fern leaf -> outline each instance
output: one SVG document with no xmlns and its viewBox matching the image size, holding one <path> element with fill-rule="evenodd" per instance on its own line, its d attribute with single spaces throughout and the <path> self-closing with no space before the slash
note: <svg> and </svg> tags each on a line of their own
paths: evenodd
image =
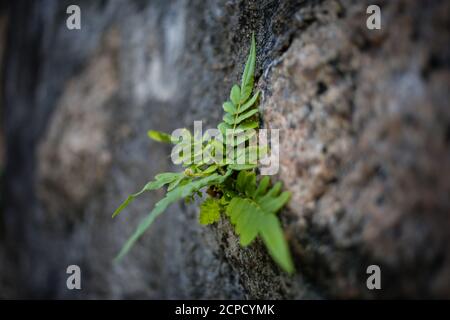
<svg viewBox="0 0 450 320">
<path fill-rule="evenodd" d="M 149 130 L 147 133 L 148 137 L 153 140 L 155 141 L 167 143 L 172 143 L 172 140 L 170 135 L 163 132 L 153 130 Z"/>
<path fill-rule="evenodd" d="M 240 237 L 240 244 L 243 246 L 250 244 L 256 237 L 258 233 L 259 220 L 260 214 L 256 205 L 252 202 L 250 200 L 237 197 L 232 199 L 227 207 L 226 214 L 230 217 L 230 221 L 236 226 L 236 232 Z"/>
<path fill-rule="evenodd" d="M 287 273 L 292 274 L 295 270 L 287 243 L 284 237 L 283 231 L 277 218 L 273 215 L 268 215 L 260 220 L 259 229 L 261 236 L 272 257 Z"/>
<path fill-rule="evenodd" d="M 266 195 L 257 197 L 258 200 L 261 206 L 265 211 L 272 212 L 276 212 L 280 209 L 286 204 L 290 197 L 290 193 L 288 192 L 282 192 L 280 195 L 281 183 L 277 183 Z"/>
<path fill-rule="evenodd" d="M 245 246 L 251 243 L 257 235 L 260 235 L 268 249 L 269 253 L 275 261 L 284 270 L 289 273 L 294 272 L 294 267 L 287 243 L 284 237 L 282 229 L 278 220 L 275 214 L 289 199 L 289 192 L 281 192 L 281 183 L 278 183 L 268 191 L 269 181 L 268 177 L 263 178 L 259 186 L 257 186 L 255 173 L 248 171 L 241 171 L 238 175 L 236 182 L 236 189 L 241 195 L 232 198 L 226 209 L 226 213 L 230 218 L 231 223 L 235 226 L 235 231 L 239 235 L 241 245 Z"/>
<path fill-rule="evenodd" d="M 258 197 L 263 195 L 265 194 L 270 182 L 270 178 L 267 176 L 265 176 L 260 182 L 255 192 L 254 197 Z"/>
<path fill-rule="evenodd" d="M 273 213 L 264 211 L 259 205 L 259 203 L 246 198 L 235 197 L 231 201 L 226 210 L 227 215 L 230 217 L 230 221 L 235 225 L 235 231 L 240 237 L 240 244 L 243 246 L 249 245 L 256 237 L 259 234 L 262 238 L 271 256 L 280 267 L 288 273 L 294 272 L 294 267 L 287 243 L 284 237 L 283 231 L 277 218 Z"/>
<path fill-rule="evenodd" d="M 237 129 L 243 130 L 254 129 L 259 127 L 259 122 L 257 121 L 245 121 L 237 126 Z"/>
<path fill-rule="evenodd" d="M 232 172 L 230 169 L 225 175 L 215 174 L 191 181 L 186 184 L 179 186 L 168 192 L 164 198 L 157 202 L 154 208 L 141 222 L 133 234 L 124 245 L 115 260 L 119 261 L 131 248 L 134 244 L 151 225 L 158 216 L 165 211 L 168 206 L 181 199 L 191 196 L 204 187 L 214 184 L 221 184 Z"/>
<path fill-rule="evenodd" d="M 223 122 L 217 127 L 225 137 L 227 129 L 231 129 L 234 137 L 234 130 L 246 130 L 256 128 L 259 126 L 258 121 L 250 121 L 254 115 L 258 114 L 258 109 L 252 109 L 259 97 L 259 92 L 253 95 L 251 99 L 249 99 L 252 91 L 254 80 L 254 74 L 256 58 L 256 48 L 254 36 L 253 34 L 249 53 L 242 77 L 241 83 L 241 87 L 234 85 L 231 90 L 230 95 L 230 101 L 224 102 L 223 107 L 225 113 L 223 117 Z"/>
<path fill-rule="evenodd" d="M 207 198 L 200 206 L 200 211 L 199 220 L 200 224 L 205 225 L 213 224 L 214 223 L 220 220 L 220 207 L 219 200 L 214 198 Z"/>
<path fill-rule="evenodd" d="M 135 232 L 133 234 L 127 241 L 120 251 L 118 255 L 115 260 L 118 261 L 122 259 L 128 252 L 134 244 L 140 237 L 150 226 L 157 217 L 171 204 L 182 198 L 183 189 L 182 185 L 168 192 L 164 198 L 158 202 L 156 204 L 154 208 L 147 217 L 145 217 L 139 225 Z"/>
<path fill-rule="evenodd" d="M 250 51 L 248 58 L 246 62 L 242 78 L 241 87 L 241 102 L 245 102 L 250 95 L 253 88 L 254 78 L 254 73 L 256 58 L 256 51 L 255 38 L 253 33 L 252 36 Z"/>
<path fill-rule="evenodd" d="M 231 126 L 235 127 L 242 122 L 247 119 L 254 115 L 258 112 L 258 109 L 253 109 L 248 111 L 244 113 L 244 111 L 254 104 L 254 101 L 253 104 L 245 105 L 246 106 L 245 110 L 243 107 L 237 106 L 233 106 L 233 112 L 226 113 L 223 117 L 223 121 Z M 227 103 L 227 109 L 230 109 L 229 105 Z M 248 102 L 252 102 L 251 100 Z"/>
<path fill-rule="evenodd" d="M 177 173 L 173 173 L 169 172 L 167 173 L 162 173 L 155 176 L 155 180 L 147 183 L 139 192 L 129 195 L 114 212 L 112 216 L 113 218 L 116 216 L 124 209 L 137 197 L 146 191 L 155 190 L 160 188 L 167 184 L 171 183 L 176 180 L 184 177 L 183 172 Z"/>
<path fill-rule="evenodd" d="M 267 154 L 267 147 L 263 147 L 253 146 L 251 145 L 247 147 L 239 150 L 237 150 L 236 155 L 234 159 L 234 163 L 241 164 L 257 164 L 257 160 L 262 158 L 263 157 Z"/>
<path fill-rule="evenodd" d="M 220 213 L 223 207 L 239 237 L 242 246 L 249 245 L 257 236 L 261 237 L 271 256 L 278 265 L 288 273 L 292 273 L 294 269 L 288 246 L 276 213 L 289 200 L 290 194 L 281 190 L 281 182 L 270 188 L 270 178 L 264 177 L 258 184 L 253 169 L 257 167 L 257 161 L 268 152 L 268 147 L 259 147 L 254 145 L 255 130 L 251 130 L 259 127 L 257 103 L 260 94 L 259 90 L 252 96 L 256 58 L 256 47 L 254 34 L 252 35 L 250 48 L 243 72 L 240 86 L 235 85 L 231 88 L 229 100 L 223 104 L 224 116 L 218 127 L 224 138 L 217 140 L 206 134 L 202 137 L 199 132 L 190 133 L 187 129 L 176 139 L 165 133 L 152 130 L 148 131 L 149 138 L 161 142 L 173 143 L 175 147 L 172 151 L 172 156 L 177 156 L 183 167 L 187 167 L 184 172 L 174 173 L 163 173 L 155 176 L 155 180 L 148 183 L 138 192 L 129 196 L 113 213 L 113 217 L 118 214 L 143 192 L 160 188 L 168 184 L 166 196 L 156 203 L 152 211 L 144 218 L 119 252 L 115 260 L 120 260 L 151 225 L 155 219 L 165 211 L 168 206 L 180 199 L 193 200 L 195 195 L 202 195 L 200 190 L 211 185 L 223 195 L 220 199 L 209 198 L 201 204 L 199 219 L 201 225 L 212 224 L 220 219 Z M 217 160 L 215 156 L 228 152 L 225 160 Z M 225 145 L 232 145 L 231 150 L 224 150 Z M 234 171 L 239 171 L 237 176 L 231 176 Z"/>
<path fill-rule="evenodd" d="M 231 90 L 230 97 L 230 99 L 234 105 L 239 105 L 240 103 L 241 95 L 241 91 L 239 87 L 240 86 L 234 85 Z"/>
<path fill-rule="evenodd" d="M 223 116 L 223 121 L 228 124 L 230 125 L 234 125 L 235 123 L 235 114 L 230 114 L 228 113 Z"/>
<path fill-rule="evenodd" d="M 259 96 L 260 91 L 257 91 L 250 100 L 249 100 L 242 105 L 239 110 L 240 112 L 244 112 L 245 111 L 254 105 L 257 100 Z"/>
<path fill-rule="evenodd" d="M 176 178 L 176 179 L 169 183 L 167 190 L 167 191 L 171 191 L 172 190 L 180 184 L 181 182 L 185 177 L 185 175 L 183 174 Z"/>
<path fill-rule="evenodd" d="M 236 183 L 236 188 L 241 194 L 245 194 L 250 197 L 254 195 L 256 188 L 256 176 L 253 172 L 247 171 L 241 171 L 238 175 Z"/>
<path fill-rule="evenodd" d="M 233 115 L 235 114 L 237 110 L 235 106 L 232 102 L 228 101 L 223 104 L 223 108 L 226 113 Z"/>
<path fill-rule="evenodd" d="M 240 114 L 237 118 L 236 117 L 233 124 L 237 125 L 241 123 L 244 120 L 249 118 L 254 115 L 258 112 L 258 109 L 254 109 L 244 113 Z"/>
<path fill-rule="evenodd" d="M 215 165 L 212 165 L 207 168 L 203 171 L 201 172 L 203 175 L 210 174 L 214 172 L 218 169 L 218 165 L 214 164 Z"/>
<path fill-rule="evenodd" d="M 221 132 L 223 136 L 226 136 L 226 130 L 231 129 L 233 128 L 229 125 L 229 124 L 225 122 L 221 122 L 218 126 L 219 131 Z"/>
<path fill-rule="evenodd" d="M 233 139 L 230 141 L 229 142 L 230 146 L 238 146 L 254 137 L 256 135 L 256 131 L 254 130 L 249 130 L 251 129 L 244 130 L 239 128 L 233 133 L 235 133 Z"/>
<path fill-rule="evenodd" d="M 237 171 L 239 171 L 253 169 L 257 167 L 257 164 L 232 164 L 227 168 Z"/>
</svg>

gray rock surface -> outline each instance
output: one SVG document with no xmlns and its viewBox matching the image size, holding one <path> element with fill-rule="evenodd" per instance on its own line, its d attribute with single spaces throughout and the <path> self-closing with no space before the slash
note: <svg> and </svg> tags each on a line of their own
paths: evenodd
<svg viewBox="0 0 450 320">
<path fill-rule="evenodd" d="M 74 1 L 15 1 L 1 7 L 0 30 L 2 66 L 2 135 L 5 139 L 0 220 L 0 298 L 222 298 L 309 298 L 450 297 L 450 191 L 449 104 L 450 93 L 449 4 L 444 1 L 382 1 L 382 30 L 367 30 L 365 10 L 371 1 L 105 1 L 76 1 L 82 10 L 82 30 L 72 32 L 65 27 L 65 8 Z M 227 220 L 208 228 L 198 226 L 196 205 L 174 204 L 152 227 L 120 264 L 112 264 L 113 257 L 144 215 L 162 195 L 160 191 L 144 196 L 113 221 L 110 215 L 121 200 L 160 172 L 177 169 L 168 162 L 169 147 L 147 140 L 147 129 L 170 131 L 202 119 L 205 126 L 214 126 L 222 116 L 221 103 L 226 99 L 231 85 L 239 81 L 253 30 L 257 40 L 257 84 L 263 93 L 261 107 L 264 127 L 281 129 L 280 173 L 276 176 L 292 194 L 290 205 L 280 214 L 297 268 L 296 276 L 285 276 L 271 260 L 260 241 L 242 249 Z M 70 291 L 65 287 L 67 265 L 76 264 L 82 268 L 82 291 Z M 366 290 L 366 268 L 375 263 L 382 269 L 382 291 Z"/>
</svg>

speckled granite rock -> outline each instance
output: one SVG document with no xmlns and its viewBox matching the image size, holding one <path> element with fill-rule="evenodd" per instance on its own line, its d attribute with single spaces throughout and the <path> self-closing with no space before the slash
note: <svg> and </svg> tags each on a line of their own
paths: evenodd
<svg viewBox="0 0 450 320">
<path fill-rule="evenodd" d="M 293 193 L 287 225 L 299 262 L 305 273 L 314 278 L 334 297 L 370 297 L 364 281 L 366 267 L 371 264 L 380 265 L 383 273 L 383 290 L 376 293 L 383 297 L 406 296 L 450 296 L 449 223 L 450 160 L 448 133 L 450 115 L 445 91 L 449 86 L 449 69 L 434 63 L 433 59 L 448 63 L 448 49 L 428 44 L 431 37 L 434 44 L 448 41 L 450 33 L 440 28 L 448 22 L 449 6 L 436 3 L 424 7 L 394 1 L 383 6 L 383 30 L 372 32 L 364 27 L 364 6 L 354 6 L 342 1 L 344 11 L 331 3 L 323 4 L 324 13 L 295 39 L 265 82 L 264 120 L 267 127 L 283 129 L 281 167 L 279 176 Z M 345 16 L 336 20 L 340 13 Z"/>
<path fill-rule="evenodd" d="M 449 88 L 450 84 L 449 5 L 444 1 L 423 2 L 382 1 L 382 31 L 369 31 L 365 27 L 367 1 L 176 1 L 160 2 L 116 1 L 78 1 L 82 11 L 82 31 L 70 31 L 65 28 L 65 8 L 74 1 L 13 2 L 1 10 L 9 17 L 8 38 L 5 46 L 3 84 L 6 153 L 0 255 L 7 263 L 0 265 L 0 284 L 6 288 L 0 296 L 38 298 L 330 298 L 450 297 L 450 213 Z M 221 105 L 233 83 L 239 80 L 252 30 L 257 37 L 257 82 L 263 93 L 261 104 L 264 127 L 281 129 L 282 152 L 278 176 L 293 196 L 288 208 L 280 213 L 298 269 L 297 275 L 288 278 L 273 264 L 260 241 L 243 250 L 227 221 L 204 229 L 197 224 L 197 207 L 178 203 L 157 221 L 121 264 L 114 265 L 111 260 L 129 235 L 162 193 L 149 194 L 132 205 L 124 214 L 113 220 L 109 217 L 118 202 L 159 172 L 173 169 L 167 161 L 168 147 L 147 140 L 146 129 L 171 131 L 199 119 L 212 126 L 221 118 Z M 71 263 L 82 266 L 82 291 L 67 291 L 65 268 Z M 366 290 L 366 267 L 374 263 L 382 268 L 382 291 Z"/>
</svg>

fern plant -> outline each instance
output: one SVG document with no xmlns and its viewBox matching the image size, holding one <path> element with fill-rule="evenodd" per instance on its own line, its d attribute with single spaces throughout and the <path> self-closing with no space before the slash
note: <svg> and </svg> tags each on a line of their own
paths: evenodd
<svg viewBox="0 0 450 320">
<path fill-rule="evenodd" d="M 290 196 L 289 192 L 281 192 L 281 182 L 270 187 L 270 179 L 266 176 L 258 182 L 255 171 L 259 160 L 269 152 L 266 147 L 254 146 L 249 141 L 255 137 L 259 124 L 257 103 L 259 95 L 257 90 L 252 96 L 256 58 L 255 40 L 253 35 L 250 50 L 245 66 L 240 87 L 234 84 L 230 93 L 230 99 L 223 104 L 224 115 L 223 120 L 218 126 L 222 139 L 209 139 L 210 137 L 192 134 L 185 128 L 183 132 L 187 138 L 180 141 L 165 133 L 150 130 L 147 135 L 154 140 L 174 144 L 174 152 L 180 154 L 180 164 L 185 167 L 184 171 L 163 173 L 156 175 L 154 180 L 148 183 L 138 192 L 129 196 L 113 213 L 114 218 L 137 197 L 145 192 L 167 187 L 167 192 L 164 198 L 157 202 L 153 209 L 143 220 L 121 250 L 116 259 L 121 259 L 158 216 L 162 214 L 169 205 L 181 199 L 192 200 L 196 195 L 203 197 L 202 189 L 206 189 L 207 198 L 200 206 L 199 222 L 203 225 L 210 225 L 220 220 L 222 216 L 229 217 L 242 246 L 248 246 L 256 237 L 260 236 L 274 261 L 287 273 L 292 273 L 294 268 L 289 249 L 276 213 L 286 204 Z M 215 156 L 220 154 L 224 149 L 228 149 L 226 159 Z M 250 161 L 250 154 L 256 154 L 256 161 Z M 204 155 L 198 162 L 199 155 Z"/>
</svg>

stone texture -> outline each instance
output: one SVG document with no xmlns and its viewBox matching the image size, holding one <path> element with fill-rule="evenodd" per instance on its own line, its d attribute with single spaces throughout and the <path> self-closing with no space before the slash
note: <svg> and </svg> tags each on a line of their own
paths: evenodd
<svg viewBox="0 0 450 320">
<path fill-rule="evenodd" d="M 449 122 L 449 5 L 444 1 L 422 2 L 382 1 L 382 31 L 369 31 L 365 26 L 367 1 L 178 1 L 161 2 L 121 1 L 78 1 L 82 11 L 82 31 L 70 31 L 65 28 L 65 8 L 74 1 L 12 2 L 1 9 L 9 24 L 4 56 L 3 95 L 6 160 L 3 180 L 4 208 L 0 213 L 0 296 L 34 298 L 275 298 L 349 298 L 450 297 L 449 203 L 450 185 Z M 261 106 L 264 127 L 281 129 L 280 173 L 273 179 L 281 179 L 293 196 L 288 208 L 280 214 L 299 271 L 291 278 L 282 273 L 268 256 L 260 240 L 242 249 L 227 220 L 208 228 L 198 226 L 196 205 L 176 204 L 156 222 L 121 264 L 113 264 L 111 259 L 162 193 L 147 194 L 114 221 L 109 217 L 120 201 L 159 172 L 176 169 L 166 160 L 170 150 L 145 138 L 147 129 L 170 131 L 183 126 L 192 126 L 193 120 L 203 120 L 205 126 L 215 125 L 222 115 L 221 105 L 233 84 L 239 80 L 252 30 L 258 39 L 257 83 L 262 92 Z M 65 268 L 71 263 L 82 266 L 83 290 L 76 292 L 65 289 Z M 381 265 L 383 289 L 377 293 L 366 289 L 366 267 L 371 264 Z"/>
<path fill-rule="evenodd" d="M 379 264 L 384 273 L 382 297 L 421 296 L 449 296 L 449 208 L 449 160 L 448 129 L 449 125 L 448 100 L 442 99 L 449 84 L 450 71 L 434 66 L 431 59 L 448 60 L 448 51 L 426 45 L 432 37 L 435 43 L 444 43 L 449 36 L 448 30 L 442 30 L 441 26 L 447 23 L 449 6 L 390 3 L 383 6 L 383 26 L 389 26 L 379 31 L 364 29 L 365 7 L 342 2 L 344 9 L 330 2 L 323 5 L 324 14 L 317 16 L 315 22 L 296 38 L 266 81 L 265 101 L 262 105 L 265 125 L 270 128 L 282 128 L 282 151 L 280 177 L 293 195 L 290 205 L 288 229 L 302 269 L 326 288 L 330 295 L 344 297 L 367 297 L 370 293 L 365 286 L 365 268 L 371 264 Z M 413 30 L 425 25 L 424 30 Z M 344 13 L 342 20 L 335 18 Z"/>
<path fill-rule="evenodd" d="M 117 32 L 112 31 L 106 35 L 105 43 L 101 48 L 103 52 L 94 57 L 84 72 L 80 76 L 70 80 L 61 97 L 55 114 L 38 150 L 38 167 L 37 171 L 39 188 L 37 188 L 38 195 L 49 211 L 53 211 L 55 216 L 63 206 L 78 208 L 83 207 L 90 194 L 95 194 L 97 189 L 105 184 L 108 170 L 112 160 L 112 156 L 108 147 L 108 137 L 113 128 L 113 108 L 111 108 L 111 100 L 118 89 L 118 83 L 115 59 L 118 47 L 117 38 Z"/>
</svg>

